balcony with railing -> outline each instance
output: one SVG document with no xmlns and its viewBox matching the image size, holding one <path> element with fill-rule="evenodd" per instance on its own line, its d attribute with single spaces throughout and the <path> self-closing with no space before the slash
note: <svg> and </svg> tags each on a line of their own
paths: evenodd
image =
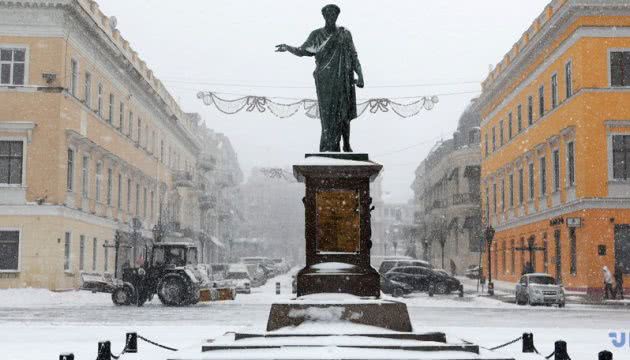
<svg viewBox="0 0 630 360">
<path fill-rule="evenodd" d="M 193 187 L 193 178 L 192 173 L 185 171 L 173 171 L 173 182 L 176 188 L 177 187 Z"/>
</svg>

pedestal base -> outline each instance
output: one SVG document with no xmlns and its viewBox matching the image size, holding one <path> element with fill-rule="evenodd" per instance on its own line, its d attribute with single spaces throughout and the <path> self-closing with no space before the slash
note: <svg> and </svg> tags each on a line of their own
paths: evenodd
<svg viewBox="0 0 630 360">
<path fill-rule="evenodd" d="M 412 332 L 412 327 L 406 304 L 399 302 L 380 300 L 370 300 L 341 302 L 337 303 L 331 302 L 316 302 L 295 300 L 291 302 L 272 304 L 266 330 L 273 331 L 283 328 L 300 326 L 305 323 L 326 321 L 331 322 L 347 322 L 376 327 L 399 332 Z"/>
<path fill-rule="evenodd" d="M 341 272 L 328 272 L 317 269 L 318 265 L 306 267 L 299 272 L 297 276 L 297 297 L 308 295 L 322 293 L 333 293 L 352 294 L 361 297 L 372 297 L 376 298 L 380 297 L 380 276 L 377 271 L 370 266 L 347 265 L 349 266 Z"/>
</svg>

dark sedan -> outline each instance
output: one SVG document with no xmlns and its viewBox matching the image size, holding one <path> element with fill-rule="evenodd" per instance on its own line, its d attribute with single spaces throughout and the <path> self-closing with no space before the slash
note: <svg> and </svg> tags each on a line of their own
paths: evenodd
<svg viewBox="0 0 630 360">
<path fill-rule="evenodd" d="M 456 278 L 444 273 L 434 271 L 425 267 L 415 266 L 405 266 L 394 268 L 385 274 L 385 277 L 390 280 L 410 285 L 415 291 L 427 291 L 432 284 L 435 293 L 440 294 L 446 294 L 459 289 L 460 283 Z"/>
</svg>

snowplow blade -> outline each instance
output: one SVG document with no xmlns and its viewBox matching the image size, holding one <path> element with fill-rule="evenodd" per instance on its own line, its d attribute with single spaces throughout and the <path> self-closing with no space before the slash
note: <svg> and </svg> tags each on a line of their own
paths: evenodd
<svg viewBox="0 0 630 360">
<path fill-rule="evenodd" d="M 230 288 L 201 288 L 200 291 L 200 297 L 199 301 L 202 302 L 216 301 L 229 300 L 234 300 L 235 296 L 235 290 Z"/>
</svg>

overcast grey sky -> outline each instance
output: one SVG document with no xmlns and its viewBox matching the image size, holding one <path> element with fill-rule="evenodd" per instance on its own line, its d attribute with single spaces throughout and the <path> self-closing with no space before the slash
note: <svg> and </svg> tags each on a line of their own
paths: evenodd
<svg viewBox="0 0 630 360">
<path fill-rule="evenodd" d="M 185 111 L 201 113 L 208 126 L 229 136 L 238 154 L 241 165 L 247 177 L 253 166 L 285 167 L 303 158 L 304 153 L 318 151 L 320 126 L 318 121 L 300 115 L 287 119 L 279 119 L 268 113 L 224 115 L 212 107 L 206 107 L 195 96 L 201 90 L 239 94 L 315 98 L 313 79 L 314 59 L 273 52 L 275 44 L 301 45 L 311 31 L 324 25 L 320 10 L 326 3 L 337 3 L 342 9 L 338 23 L 352 32 L 364 73 L 366 86 L 356 94 L 360 98 L 465 93 L 457 95 L 443 95 L 434 110 L 409 119 L 402 119 L 388 114 L 366 115 L 352 122 L 352 144 L 355 152 L 368 152 L 372 159 L 384 164 L 384 198 L 391 202 L 405 202 L 413 196 L 410 187 L 417 166 L 438 139 L 450 137 L 455 128 L 460 114 L 480 89 L 479 82 L 487 75 L 489 65 L 497 63 L 543 10 L 548 0 L 307 0 L 189 0 L 167 1 L 143 0 L 99 0 L 100 7 L 108 16 L 116 16 L 122 34 L 179 101 Z M 407 87 L 383 87 L 388 85 L 433 84 L 453 84 Z M 216 83 L 260 86 L 217 86 Z M 285 86 L 313 86 L 312 88 L 292 89 Z"/>
</svg>

